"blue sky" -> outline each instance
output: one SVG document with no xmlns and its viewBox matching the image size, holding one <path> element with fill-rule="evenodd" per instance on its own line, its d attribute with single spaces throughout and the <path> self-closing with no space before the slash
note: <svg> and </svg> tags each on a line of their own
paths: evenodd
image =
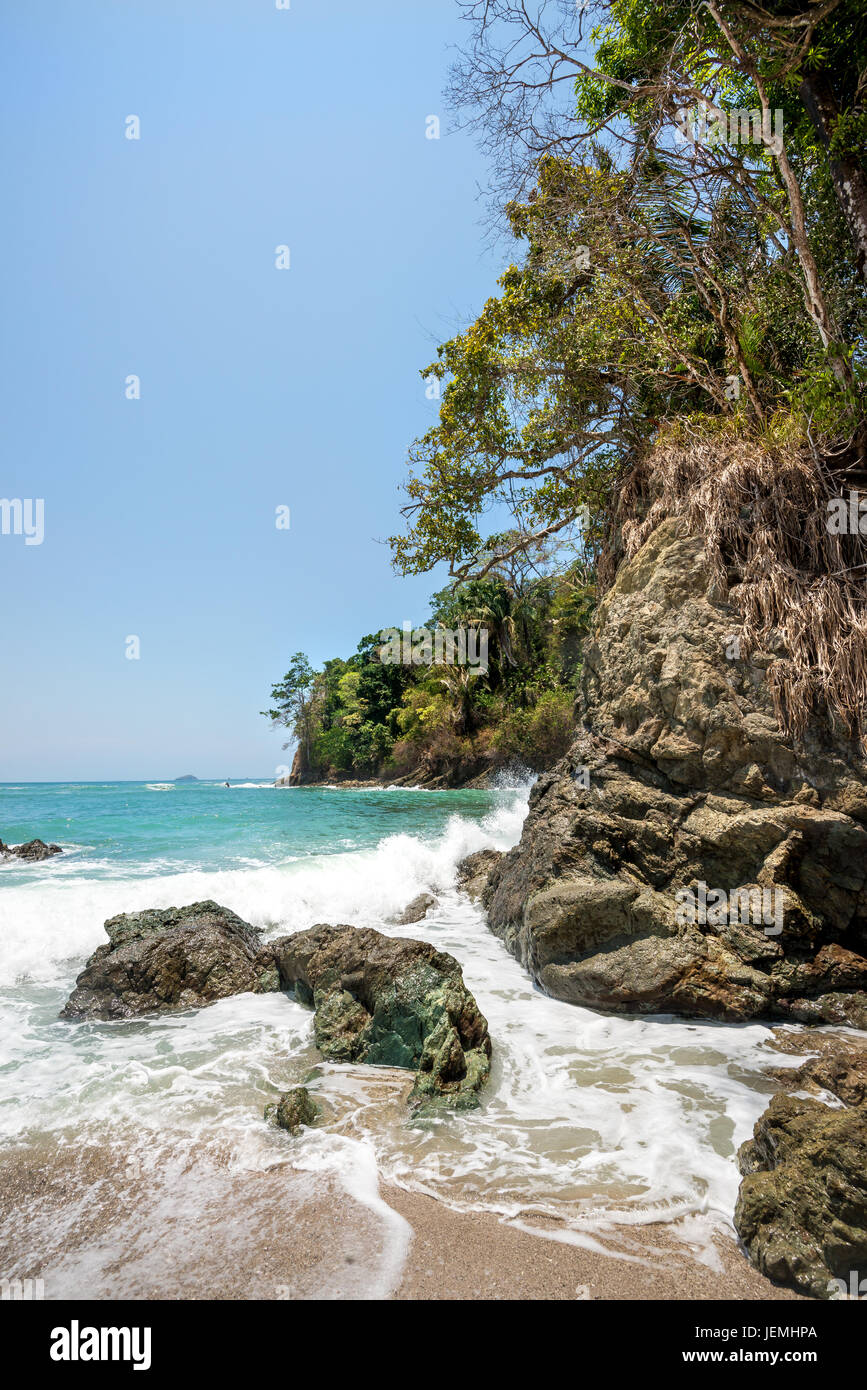
<svg viewBox="0 0 867 1390">
<path fill-rule="evenodd" d="M 0 269 L 4 304 L 0 372 L 5 435 L 0 497 L 45 500 L 45 540 L 27 547 L 21 535 L 0 535 L 4 627 L 0 721 L 0 781 L 266 774 L 287 758 L 259 712 L 296 649 L 315 661 L 350 653 L 363 633 L 408 618 L 422 622 L 442 575 L 398 579 L 381 540 L 397 529 L 406 447 L 435 417 L 417 370 L 434 358 L 436 345 L 479 311 L 506 259 L 506 248 L 487 247 L 477 189 L 486 171 L 470 136 L 452 133 L 442 96 L 451 52 L 463 30 L 453 0 L 298 0 L 285 12 L 271 0 L 79 0 L 2 10 L 3 81 L 0 90 L 4 178 Z M 275 247 L 290 246 L 291 269 L 275 269 Z M 424 138 L 430 114 L 442 118 L 442 139 Z M 129 374 L 141 377 L 141 400 L 124 397 Z M 274 526 L 279 505 L 292 509 L 289 531 Z M 129 115 L 140 117 L 141 139 L 124 137 Z M 130 635 L 140 638 L 140 660 L 124 655 Z"/>
</svg>

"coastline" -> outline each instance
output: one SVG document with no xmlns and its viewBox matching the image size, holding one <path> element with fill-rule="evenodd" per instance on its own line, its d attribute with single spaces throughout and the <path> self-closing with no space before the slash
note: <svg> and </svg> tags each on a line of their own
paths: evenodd
<svg viewBox="0 0 867 1390">
<path fill-rule="evenodd" d="M 495 780 L 499 775 L 510 772 L 509 766 L 505 764 L 485 771 L 465 781 L 450 781 L 445 777 L 429 777 L 421 771 L 397 777 L 383 777 L 371 779 L 329 779 L 300 781 L 291 777 L 278 778 L 273 784 L 275 788 L 344 790 L 392 789 L 457 791 L 464 790 L 495 790 Z M 522 780 L 529 780 L 538 774 L 526 769 L 521 769 Z"/>
<path fill-rule="evenodd" d="M 320 853 L 322 841 L 344 830 L 342 798 L 280 799 L 258 790 L 250 794 L 260 816 L 240 823 L 253 852 L 284 818 L 302 845 L 321 802 L 326 834 L 309 836 L 314 853 L 284 866 L 275 836 L 274 865 L 256 860 L 198 870 L 196 878 L 156 875 L 150 843 L 124 843 L 117 859 L 70 862 L 69 876 L 46 870 L 38 901 L 26 882 L 10 889 L 21 941 L 7 961 L 7 981 L 25 1016 L 9 1011 L 10 1039 L 23 1060 L 8 1114 L 21 1113 L 0 1156 L 0 1268 L 5 1278 L 44 1279 L 47 1299 L 589 1299 L 594 1300 L 791 1299 L 752 1268 L 731 1227 L 738 1185 L 736 1151 L 747 1141 L 772 1093 L 791 1085 L 815 1095 L 825 1073 L 802 1065 L 814 1035 L 801 1029 L 780 1049 L 767 1026 L 630 1018 L 579 1010 L 541 994 L 464 894 L 445 887 L 426 927 L 406 925 L 459 959 L 485 1008 L 497 1049 L 490 1104 L 441 1126 L 407 1126 L 408 1072 L 324 1060 L 314 1046 L 312 1015 L 296 1000 L 246 990 L 203 1007 L 93 1027 L 58 1026 L 56 1013 L 70 987 L 71 960 L 93 950 L 95 921 L 126 909 L 203 898 L 216 891 L 262 928 L 299 930 L 311 919 L 377 924 L 425 883 L 448 884 L 475 843 L 514 844 L 524 800 L 510 795 L 478 821 L 481 798 L 361 797 L 366 842 L 339 840 L 338 855 Z M 261 1119 L 276 1091 L 309 1081 L 325 1109 L 325 1122 L 291 1140 Z M 184 804 L 158 802 L 165 829 L 183 828 Z M 201 803 L 221 813 L 226 795 L 212 788 Z M 231 819 L 225 829 L 237 856 L 239 829 Z M 147 786 L 137 793 L 142 808 L 151 806 Z"/>
</svg>

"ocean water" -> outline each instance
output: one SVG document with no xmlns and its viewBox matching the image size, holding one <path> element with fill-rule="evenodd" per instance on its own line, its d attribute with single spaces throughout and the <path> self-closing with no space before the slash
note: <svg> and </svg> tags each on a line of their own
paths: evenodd
<svg viewBox="0 0 867 1390">
<path fill-rule="evenodd" d="M 700 1259 L 714 1265 L 713 1233 L 729 1238 L 739 1179 L 734 1156 L 775 1088 L 764 1068 L 798 1063 L 768 1048 L 766 1027 L 607 1017 L 551 1000 L 537 989 L 454 885 L 456 864 L 474 849 L 511 847 L 519 838 L 530 785 L 506 784 L 494 791 L 280 789 L 254 779 L 241 785 L 147 783 L 0 786 L 0 838 L 12 844 L 35 836 L 64 845 L 65 853 L 41 864 L 0 864 L 0 1164 L 61 1166 L 62 1199 L 27 1196 L 3 1218 L 3 1277 L 45 1277 L 49 1296 L 185 1296 L 211 1262 L 242 1261 L 244 1241 L 279 1240 L 281 1225 L 306 1220 L 323 1191 L 355 1205 L 360 1221 L 331 1233 L 314 1265 L 293 1275 L 292 1296 L 387 1296 L 398 1280 L 410 1237 L 406 1224 L 381 1196 L 388 1183 L 427 1193 L 452 1207 L 485 1210 L 531 1230 L 542 1216 L 557 1221 L 557 1238 L 639 1259 L 630 1231 L 661 1219 Z M 57 1016 L 88 955 L 105 940 L 103 921 L 118 912 L 188 903 L 213 898 L 268 934 L 284 934 L 321 922 L 347 922 L 431 941 L 456 956 L 489 1024 L 495 1050 L 492 1079 L 478 1111 L 412 1122 L 403 1103 L 406 1072 L 322 1063 L 312 1041 L 312 1013 L 283 995 L 239 996 L 204 1009 L 123 1023 L 68 1023 Z M 263 1108 L 280 1090 L 306 1081 L 325 1105 L 326 1123 L 295 1140 L 263 1123 Z M 387 922 L 423 889 L 437 894 L 438 904 L 420 924 L 400 929 Z M 226 1209 L 243 1201 L 246 1216 L 232 1223 Z"/>
</svg>

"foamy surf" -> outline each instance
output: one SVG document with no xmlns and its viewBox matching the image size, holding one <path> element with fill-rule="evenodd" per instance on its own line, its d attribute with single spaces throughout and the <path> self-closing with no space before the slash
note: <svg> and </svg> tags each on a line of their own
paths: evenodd
<svg viewBox="0 0 867 1390">
<path fill-rule="evenodd" d="M 713 1232 L 729 1232 L 738 1181 L 734 1153 L 767 1103 L 770 1085 L 762 1070 L 766 1028 L 601 1016 L 546 998 L 487 928 L 481 914 L 455 887 L 455 867 L 469 852 L 488 847 L 507 849 L 519 839 L 529 788 L 488 795 L 485 814 L 445 814 L 449 793 L 415 798 L 419 815 L 440 817 L 436 830 L 386 833 L 365 847 L 297 854 L 288 843 L 268 858 L 232 868 L 175 870 L 169 861 L 143 858 L 128 876 L 93 870 L 98 862 L 120 869 L 123 861 L 80 860 L 72 873 L 8 883 L 0 903 L 0 1042 L 6 1085 L 0 1137 L 15 1145 L 71 1144 L 102 1152 L 114 1146 L 148 1170 L 162 1151 L 202 1158 L 180 1182 L 207 1232 L 237 1176 L 287 1168 L 283 1193 L 291 1210 L 296 1178 L 328 1191 L 348 1203 L 378 1253 L 364 1275 L 383 1297 L 394 1287 L 406 1249 L 405 1222 L 378 1196 L 380 1183 L 431 1196 L 457 1210 L 484 1211 L 529 1230 L 542 1218 L 556 1222 L 556 1239 L 637 1258 L 634 1228 L 662 1221 L 699 1260 L 713 1261 Z M 489 1024 L 495 1050 L 492 1080 L 479 1110 L 424 1123 L 407 1121 L 407 1073 L 323 1065 L 313 1045 L 311 1012 L 283 995 L 239 996 L 198 1012 L 158 1016 L 129 1023 L 70 1025 L 56 1016 L 86 957 L 105 939 L 101 923 L 118 912 L 215 899 L 272 936 L 323 922 L 346 922 L 426 939 L 456 956 Z M 305 792 L 307 807 L 320 807 L 328 847 L 390 821 L 384 796 L 344 791 L 326 800 Z M 325 1106 L 325 1122 L 296 1145 L 262 1121 L 263 1108 L 280 1090 L 308 1083 Z M 435 894 L 438 903 L 422 922 L 402 929 L 389 922 L 422 890 Z M 173 1195 L 153 1179 L 148 1220 L 168 1219 Z M 68 1258 L 59 1264 L 64 1289 L 97 1271 Z M 130 1290 L 156 1278 L 156 1246 L 135 1274 L 130 1266 Z M 321 1288 L 349 1288 L 336 1266 L 319 1272 Z M 767 1053 L 767 1062 L 796 1066 L 799 1059 Z M 408 821 L 407 802 L 394 798 L 402 826 Z M 148 1245 L 143 1223 L 135 1247 Z"/>
</svg>

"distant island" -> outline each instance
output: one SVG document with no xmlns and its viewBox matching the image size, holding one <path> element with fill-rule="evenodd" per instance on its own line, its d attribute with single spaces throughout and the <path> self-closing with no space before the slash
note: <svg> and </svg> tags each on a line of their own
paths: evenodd
<svg viewBox="0 0 867 1390">
<path fill-rule="evenodd" d="M 187 774 L 173 779 L 175 783 L 189 783 L 196 782 L 200 779 L 191 774 Z"/>
</svg>

